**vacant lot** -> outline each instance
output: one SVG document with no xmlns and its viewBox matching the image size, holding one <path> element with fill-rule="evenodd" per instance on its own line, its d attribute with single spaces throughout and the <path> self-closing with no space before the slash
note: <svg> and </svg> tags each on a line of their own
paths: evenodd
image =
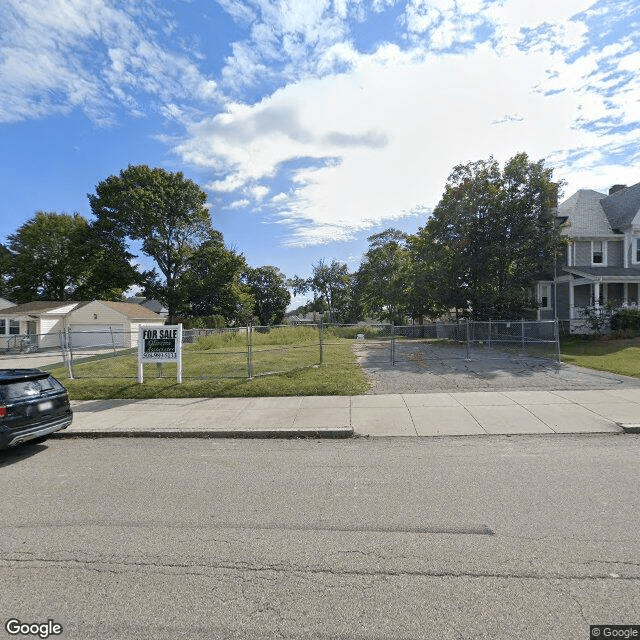
<svg viewBox="0 0 640 640">
<path fill-rule="evenodd" d="M 290 328 L 253 335 L 250 364 L 247 357 L 247 335 L 213 336 L 185 346 L 183 384 L 176 384 L 174 366 L 164 364 L 161 371 L 154 365 L 146 365 L 144 385 L 136 383 L 136 354 L 132 351 L 95 355 L 77 359 L 74 366 L 76 379 L 68 379 L 68 370 L 62 363 L 51 364 L 55 356 L 32 354 L 0 366 L 44 366 L 65 382 L 73 399 L 178 397 L 224 397 L 314 395 L 346 395 L 477 390 L 543 389 L 547 390 L 640 387 L 640 339 L 616 340 L 588 340 L 569 338 L 562 341 L 562 365 L 551 359 L 475 346 L 467 355 L 466 346 L 443 341 L 415 340 L 396 340 L 394 366 L 391 362 L 390 341 L 370 330 L 361 340 L 356 335 L 362 328 L 324 334 L 321 365 L 318 330 L 308 328 Z"/>
<path fill-rule="evenodd" d="M 595 371 L 565 363 L 559 364 L 555 360 L 483 347 L 474 347 L 467 353 L 466 346 L 433 341 L 407 340 L 396 344 L 395 366 L 389 359 L 381 358 L 379 351 L 365 343 L 360 347 L 358 360 L 371 384 L 371 393 L 415 393 L 467 391 L 594 389 L 627 386 L 640 387 L 640 380 L 606 371 L 617 362 L 619 371 L 621 361 L 627 364 L 625 371 L 640 376 L 640 347 L 636 346 L 624 356 L 620 353 L 629 345 L 616 347 L 610 344 L 604 350 L 597 341 L 572 341 L 571 346 L 577 354 L 572 356 L 573 362 L 601 369 Z"/>
<path fill-rule="evenodd" d="M 276 329 L 263 333 L 254 332 L 250 350 L 246 334 L 226 333 L 205 337 L 192 344 L 185 344 L 183 352 L 183 384 L 176 384 L 176 364 L 144 365 L 144 384 L 136 383 L 137 355 L 135 350 L 126 350 L 115 353 L 100 353 L 74 358 L 73 379 L 69 378 L 68 368 L 62 363 L 45 367 L 66 385 L 73 400 L 113 398 L 194 397 L 239 397 L 305 395 L 358 395 L 367 391 L 369 387 L 366 377 L 356 361 L 353 349 L 354 339 L 349 334 L 325 333 L 321 356 L 318 330 L 304 327 Z"/>
</svg>

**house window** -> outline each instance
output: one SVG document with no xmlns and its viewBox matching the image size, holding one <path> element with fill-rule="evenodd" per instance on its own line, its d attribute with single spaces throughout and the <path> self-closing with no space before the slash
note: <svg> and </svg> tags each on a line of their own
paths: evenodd
<svg viewBox="0 0 640 640">
<path fill-rule="evenodd" d="M 0 335 L 5 335 L 6 333 L 6 319 L 0 319 Z"/>
<path fill-rule="evenodd" d="M 635 238 L 635 252 L 634 254 L 636 263 L 640 263 L 640 238 Z"/>
<path fill-rule="evenodd" d="M 606 241 L 592 241 L 592 265 L 600 265 L 604 266 L 606 263 Z"/>
<path fill-rule="evenodd" d="M 551 308 L 551 296 L 550 298 L 551 284 L 539 284 L 539 300 L 540 308 L 545 309 Z"/>
<path fill-rule="evenodd" d="M 12 335 L 18 335 L 20 332 L 20 325 L 19 320 L 10 319 L 9 322 L 9 334 Z"/>
</svg>

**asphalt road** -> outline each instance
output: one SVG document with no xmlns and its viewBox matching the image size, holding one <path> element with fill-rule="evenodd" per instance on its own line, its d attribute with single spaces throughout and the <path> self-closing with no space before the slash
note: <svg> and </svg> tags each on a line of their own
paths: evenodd
<svg viewBox="0 0 640 640">
<path fill-rule="evenodd" d="M 640 438 L 630 435 L 568 436 L 544 436 L 324 441 L 133 439 L 61 440 L 0 454 L 0 595 L 1 637 L 12 637 L 3 628 L 8 619 L 62 624 L 62 638 L 94 639 L 329 638 L 360 639 L 588 639 L 590 624 L 640 624 Z"/>
</svg>

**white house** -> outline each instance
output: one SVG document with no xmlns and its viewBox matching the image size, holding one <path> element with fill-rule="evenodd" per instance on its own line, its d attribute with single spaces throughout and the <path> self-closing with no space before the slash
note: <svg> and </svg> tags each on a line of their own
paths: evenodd
<svg viewBox="0 0 640 640">
<path fill-rule="evenodd" d="M 0 309 L 0 348 L 20 350 L 24 344 L 41 349 L 60 347 L 61 333 L 71 331 L 71 339 L 73 347 L 98 346 L 102 344 L 106 347 L 137 347 L 137 336 L 138 328 L 140 324 L 162 326 L 166 320 L 161 316 L 137 304 L 118 302 L 96 300 L 77 302 L 72 301 L 56 302 L 38 301 Z"/>
</svg>

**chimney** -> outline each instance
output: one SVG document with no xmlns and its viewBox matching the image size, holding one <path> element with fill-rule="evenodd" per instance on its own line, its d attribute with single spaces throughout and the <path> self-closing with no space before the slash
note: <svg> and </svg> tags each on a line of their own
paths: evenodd
<svg viewBox="0 0 640 640">
<path fill-rule="evenodd" d="M 609 195 L 611 195 L 619 191 L 627 188 L 627 185 L 621 184 L 617 184 L 612 186 L 609 190 Z"/>
</svg>

